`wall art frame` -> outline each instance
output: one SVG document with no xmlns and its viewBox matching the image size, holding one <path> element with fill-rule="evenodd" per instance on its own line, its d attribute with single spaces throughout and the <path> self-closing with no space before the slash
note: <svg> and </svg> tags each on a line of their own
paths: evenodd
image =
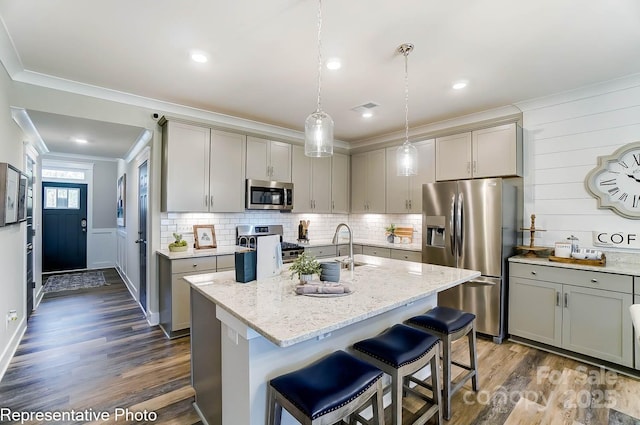
<svg viewBox="0 0 640 425">
<path fill-rule="evenodd" d="M 217 247 L 214 225 L 194 225 L 193 228 L 194 239 L 195 245 L 195 249 L 208 249 Z"/>
</svg>

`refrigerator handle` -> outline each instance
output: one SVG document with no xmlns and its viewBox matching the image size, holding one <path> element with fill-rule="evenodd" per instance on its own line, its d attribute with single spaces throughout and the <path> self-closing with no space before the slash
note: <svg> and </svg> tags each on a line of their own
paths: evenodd
<svg viewBox="0 0 640 425">
<path fill-rule="evenodd" d="M 448 227 L 449 231 L 450 238 L 451 254 L 455 257 L 455 233 L 456 235 L 455 228 L 455 218 L 456 198 L 457 194 L 453 194 L 451 198 L 450 217 L 450 222 Z"/>
<path fill-rule="evenodd" d="M 462 254 L 462 245 L 464 242 L 463 238 L 464 230 L 463 216 L 464 204 L 464 198 L 461 192 L 458 196 L 458 200 L 456 210 L 456 238 L 458 251 L 458 255 L 461 256 Z"/>
</svg>

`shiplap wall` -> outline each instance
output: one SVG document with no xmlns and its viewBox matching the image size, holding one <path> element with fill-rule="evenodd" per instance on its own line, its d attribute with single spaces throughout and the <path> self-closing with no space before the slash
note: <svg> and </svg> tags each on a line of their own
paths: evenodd
<svg viewBox="0 0 640 425">
<path fill-rule="evenodd" d="M 585 178 L 588 172 L 597 165 L 597 157 L 610 154 L 623 145 L 640 140 L 640 74 L 576 91 L 530 102 L 519 106 L 523 109 L 523 125 L 525 132 L 525 225 L 531 213 L 536 213 L 536 227 L 547 230 L 536 235 L 536 245 L 552 246 L 554 242 L 564 240 L 572 234 L 579 238 L 581 247 L 593 247 L 592 231 L 622 232 L 640 234 L 640 221 L 624 218 L 607 209 L 598 209 L 596 200 L 590 195 L 585 186 Z M 525 240 L 530 240 L 525 233 Z"/>
</svg>

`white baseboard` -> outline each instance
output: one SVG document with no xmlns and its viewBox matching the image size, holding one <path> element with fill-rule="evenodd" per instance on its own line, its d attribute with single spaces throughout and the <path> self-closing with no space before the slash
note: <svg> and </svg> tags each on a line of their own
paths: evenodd
<svg viewBox="0 0 640 425">
<path fill-rule="evenodd" d="M 154 326 L 159 325 L 159 312 L 149 312 L 149 314 L 147 316 L 147 322 L 148 322 L 150 326 Z"/>
<path fill-rule="evenodd" d="M 124 282 L 128 290 L 138 305 L 145 315 L 148 323 L 152 326 L 159 324 L 159 313 L 155 312 L 149 312 L 145 311 L 139 301 L 138 292 L 132 283 L 126 275 L 121 271 L 120 267 L 116 267 L 116 270 Z"/>
<path fill-rule="evenodd" d="M 9 343 L 0 358 L 0 382 L 4 376 L 13 357 L 26 331 L 26 318 L 22 317 L 24 318 L 17 324 L 17 329 Z"/>
</svg>

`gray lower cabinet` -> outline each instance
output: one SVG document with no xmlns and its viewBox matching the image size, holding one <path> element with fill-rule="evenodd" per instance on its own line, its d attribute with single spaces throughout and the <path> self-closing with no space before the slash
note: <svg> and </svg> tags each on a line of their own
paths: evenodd
<svg viewBox="0 0 640 425">
<path fill-rule="evenodd" d="M 395 259 L 407 261 L 418 262 L 422 262 L 422 253 L 418 251 L 412 251 L 396 249 L 390 249 L 390 258 Z"/>
<path fill-rule="evenodd" d="M 168 338 L 175 338 L 189 334 L 190 324 L 190 285 L 182 278 L 190 275 L 235 269 L 234 255 L 227 255 L 174 259 L 170 259 L 162 255 L 158 255 L 159 273 L 159 288 L 160 326 Z"/>
<path fill-rule="evenodd" d="M 516 263 L 511 262 L 510 266 L 509 293 L 509 334 L 629 367 L 633 367 L 633 333 L 629 312 L 629 308 L 633 300 L 633 281 L 631 276 L 547 266 Z"/>
<path fill-rule="evenodd" d="M 391 249 L 364 245 L 363 248 L 363 254 L 366 255 L 376 256 L 380 257 L 389 258 L 391 257 Z"/>
<path fill-rule="evenodd" d="M 323 246 L 305 247 L 304 252 L 317 258 L 324 258 L 335 257 L 337 251 L 335 245 L 329 245 L 327 246 Z"/>
</svg>

